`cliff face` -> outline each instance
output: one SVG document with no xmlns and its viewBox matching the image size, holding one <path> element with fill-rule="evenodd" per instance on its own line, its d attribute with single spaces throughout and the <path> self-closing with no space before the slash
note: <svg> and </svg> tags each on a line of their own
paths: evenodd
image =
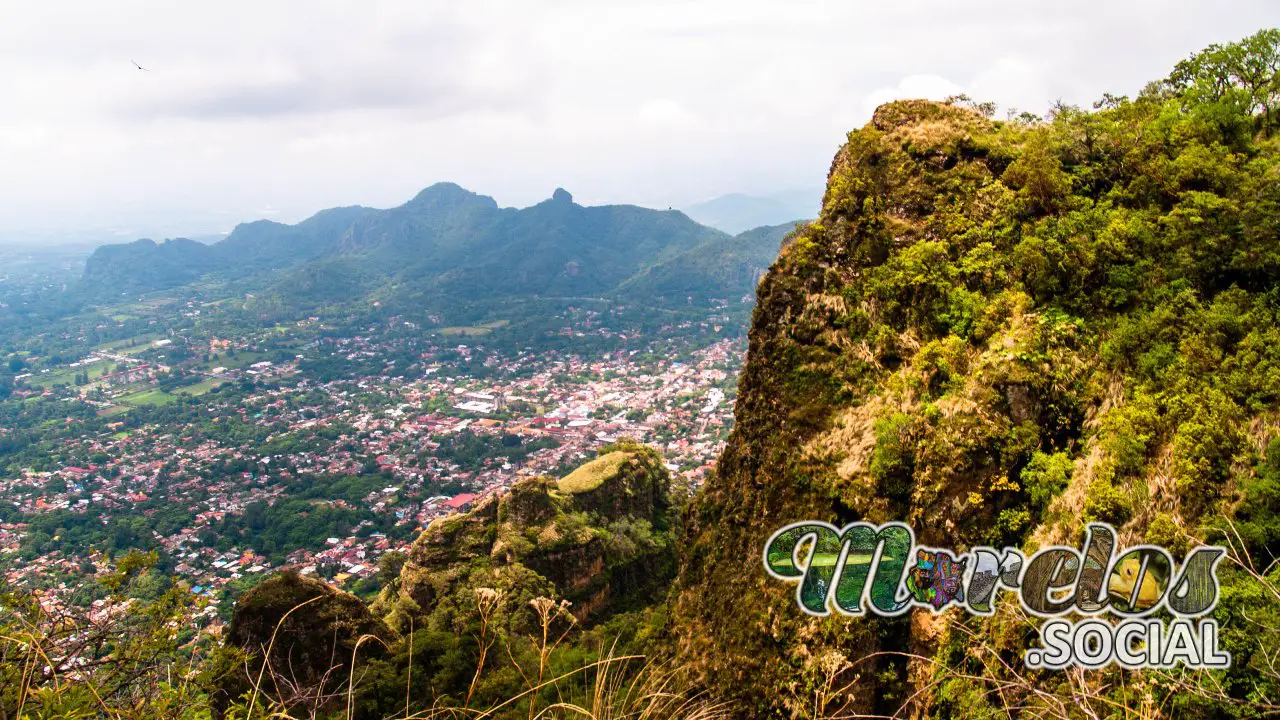
<svg viewBox="0 0 1280 720">
<path fill-rule="evenodd" d="M 669 476 L 655 450 L 624 442 L 603 450 L 600 456 L 559 481 L 544 477 L 523 479 L 501 498 L 489 497 L 470 512 L 434 521 L 412 546 L 397 585 L 385 589 L 375 606 L 393 627 L 404 628 L 411 616 L 424 616 L 437 625 L 446 623 L 450 608 L 480 587 L 499 588 L 506 597 L 521 601 L 540 595 L 568 600 L 578 622 L 591 623 L 618 611 L 645 608 L 664 593 L 675 573 Z"/>
<path fill-rule="evenodd" d="M 834 157 L 820 219 L 795 233 L 760 286 L 732 436 L 716 471 L 690 513 L 672 613 L 679 654 L 713 690 L 741 702 L 745 716 L 805 716 L 846 712 L 964 716 L 996 711 L 1000 703 L 1049 703 L 1030 690 L 1056 681 L 1039 675 L 998 694 L 990 683 L 1013 675 L 1036 624 L 1003 611 L 991 621 L 918 612 L 898 619 L 805 616 L 795 605 L 794 588 L 768 578 L 759 559 L 769 534 L 792 521 L 905 521 L 922 545 L 966 550 L 975 544 L 1023 548 L 1079 541 L 1086 520 L 1112 521 L 1121 531 L 1121 543 L 1158 542 L 1177 552 L 1213 536 L 1225 517 L 1275 517 L 1276 496 L 1261 459 L 1275 434 L 1279 389 L 1280 169 L 1275 141 L 1254 133 L 1256 122 L 1165 89 L 1091 113 L 1063 109 L 1049 122 L 997 122 L 970 108 L 919 100 L 883 105 Z M 1265 557 L 1280 552 L 1275 533 L 1261 528 L 1244 549 Z M 1100 686 L 1117 679 L 1105 670 L 1089 677 Z M 1242 627 L 1226 644 L 1252 642 Z M 1012 668 L 987 662 L 1011 657 Z"/>
<path fill-rule="evenodd" d="M 502 496 L 490 496 L 469 512 L 435 520 L 411 546 L 398 577 L 384 587 L 371 606 L 320 581 L 285 572 L 266 581 L 240 598 L 229 631 L 210 668 L 215 683 L 214 712 L 232 714 L 259 680 L 263 692 L 299 716 L 312 712 L 323 718 L 350 702 L 353 718 L 390 717 L 404 712 L 406 692 L 415 707 L 506 707 L 497 717 L 527 717 L 529 706 L 507 702 L 527 691 L 529 678 L 553 671 L 573 675 L 602 652 L 631 653 L 648 646 L 666 624 L 662 602 L 676 573 L 675 524 L 685 492 L 675 492 L 659 452 L 629 441 L 602 448 L 599 456 L 563 478 L 535 477 L 520 481 Z M 343 689 L 353 666 L 362 679 L 349 699 Z M 547 687 L 539 703 L 550 705 L 562 689 Z"/>
</svg>

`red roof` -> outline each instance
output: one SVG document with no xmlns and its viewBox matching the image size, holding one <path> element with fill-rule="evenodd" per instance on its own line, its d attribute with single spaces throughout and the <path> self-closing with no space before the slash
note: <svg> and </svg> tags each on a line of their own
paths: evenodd
<svg viewBox="0 0 1280 720">
<path fill-rule="evenodd" d="M 459 509 L 471 503 L 475 500 L 475 495 L 464 493 L 453 497 L 444 503 L 445 506 L 455 509 Z"/>
</svg>

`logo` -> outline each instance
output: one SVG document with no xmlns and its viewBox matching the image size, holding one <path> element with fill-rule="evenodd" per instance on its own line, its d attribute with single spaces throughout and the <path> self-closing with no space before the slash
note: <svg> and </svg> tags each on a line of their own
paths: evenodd
<svg viewBox="0 0 1280 720">
<path fill-rule="evenodd" d="M 796 600 L 802 612 L 822 618 L 831 614 L 897 616 L 918 607 L 938 614 L 954 606 L 976 616 L 994 615 L 999 589 L 1015 592 L 1024 611 L 1047 621 L 1040 628 L 1040 646 L 1028 649 L 1023 659 L 1029 668 L 1059 669 L 1071 666 L 1101 668 L 1113 663 L 1125 668 L 1229 668 L 1232 657 L 1218 648 L 1218 625 L 1215 619 L 1203 618 L 1216 606 L 1221 592 L 1215 569 L 1227 552 L 1221 546 L 1197 546 L 1177 565 L 1168 551 L 1155 545 L 1139 545 L 1118 551 L 1114 527 L 1103 523 L 1088 524 L 1082 550 L 1064 546 L 1046 547 L 1027 558 L 1014 548 L 973 547 L 967 554 L 915 545 L 913 530 L 903 523 L 853 523 L 841 529 L 823 522 L 807 521 L 787 525 L 769 537 L 762 559 L 768 575 L 796 585 Z M 1149 617 L 1162 610 L 1173 618 L 1167 620 Z"/>
</svg>

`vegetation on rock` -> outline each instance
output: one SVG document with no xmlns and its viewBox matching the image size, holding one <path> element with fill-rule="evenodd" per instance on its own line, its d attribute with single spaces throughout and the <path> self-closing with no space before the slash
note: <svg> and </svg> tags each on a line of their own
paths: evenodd
<svg viewBox="0 0 1280 720">
<path fill-rule="evenodd" d="M 1133 99 L 1108 96 L 1092 112 L 1057 106 L 1047 119 L 993 120 L 987 106 L 907 100 L 879 107 L 869 125 L 852 133 L 832 164 L 821 218 L 797 231 L 760 287 L 730 445 L 693 509 L 673 614 L 680 656 L 718 691 L 734 696 L 755 716 L 818 716 L 855 712 L 950 717 L 1115 715 L 1116 708 L 1177 707 L 1177 717 L 1254 716 L 1280 704 L 1280 679 L 1266 660 L 1278 652 L 1274 622 L 1280 602 L 1255 576 L 1273 574 L 1280 547 L 1265 526 L 1277 508 L 1270 467 L 1280 425 L 1280 153 L 1273 109 L 1280 92 L 1280 30 L 1199 53 Z M 1116 523 L 1127 545 L 1154 538 L 1180 548 L 1209 541 L 1231 546 L 1243 564 L 1224 569 L 1224 603 L 1218 612 L 1237 664 L 1229 671 L 1190 677 L 1175 672 L 1097 671 L 1069 686 L 1061 675 L 1018 667 L 1037 622 L 1008 607 L 991 621 L 950 615 L 894 619 L 812 618 L 797 612 L 791 590 L 770 582 L 758 564 L 761 548 L 776 527 L 806 518 L 834 523 L 906 521 L 925 545 L 952 547 L 1075 543 L 1089 519 Z"/>
<path fill-rule="evenodd" d="M 154 556 L 129 552 L 107 581 L 101 619 L 51 618 L 36 597 L 0 597 L 0 718 L 53 717 L 420 717 L 823 717 L 1258 718 L 1280 713 L 1280 141 L 1275 135 L 1280 87 L 1280 30 L 1198 53 L 1133 98 L 1106 96 L 1092 112 L 1060 105 L 1045 119 L 1022 115 L 1001 122 L 967 100 L 894 102 L 880 108 L 834 157 L 820 218 L 795 230 L 760 286 L 732 436 L 712 478 L 688 506 L 654 450 L 623 442 L 564 479 L 528 478 L 466 513 L 434 521 L 405 555 L 389 556 L 380 572 L 385 584 L 373 606 L 296 574 L 276 577 L 241 596 L 225 643 L 207 658 L 210 644 L 187 619 L 209 615 L 200 599 L 156 570 Z M 802 615 L 790 587 L 769 580 L 759 562 L 767 537 L 784 524 L 809 519 L 843 523 L 906 521 L 929 546 L 1012 545 L 1025 551 L 1077 541 L 1089 520 L 1114 523 L 1122 544 L 1156 543 L 1178 553 L 1207 542 L 1230 547 L 1215 617 L 1234 663 L 1230 669 L 1062 672 L 1027 669 L 1021 661 L 1040 621 L 1007 602 L 991 618 L 920 612 L 893 619 Z M 340 225 L 351 229 L 338 243 L 376 264 L 354 270 L 318 262 L 297 271 L 320 285 L 334 273 L 354 288 L 400 239 L 430 237 L 436 242 L 421 268 L 465 252 L 452 232 L 496 211 L 491 202 L 452 186 L 426 190 L 401 213 L 343 209 L 287 231 L 270 224 L 238 230 L 243 238 L 278 236 L 279 244 L 248 242 L 270 266 Z M 485 265 L 511 248 L 496 242 L 469 270 L 435 276 L 449 283 L 539 281 L 544 291 L 592 292 L 617 286 L 636 271 L 594 244 L 590 277 L 569 270 L 564 231 L 513 266 Z M 519 216 L 504 210 L 486 220 L 509 237 L 527 217 L 552 226 L 618 229 L 618 245 L 656 251 L 630 221 L 651 211 L 580 208 L 563 192 Z M 689 230 L 657 253 L 669 261 L 702 241 L 684 217 L 659 213 L 654 222 Z M 178 255 L 206 252 L 180 244 L 113 252 Z M 673 657 L 681 672 L 639 667 L 638 655 Z M 698 686 L 731 705 L 689 699 Z"/>
<path fill-rule="evenodd" d="M 623 452 L 617 451 L 599 457 L 583 465 L 558 482 L 557 486 L 560 491 L 569 494 L 576 494 L 593 490 L 599 487 L 608 478 L 615 475 L 622 464 L 629 460 L 630 456 Z"/>
</svg>

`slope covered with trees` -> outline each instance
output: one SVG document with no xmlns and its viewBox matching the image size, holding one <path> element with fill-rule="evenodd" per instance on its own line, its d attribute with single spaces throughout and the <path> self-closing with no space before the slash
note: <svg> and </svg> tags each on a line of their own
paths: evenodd
<svg viewBox="0 0 1280 720">
<path fill-rule="evenodd" d="M 850 136 L 831 166 L 821 217 L 797 233 L 760 286 L 730 445 L 694 507 L 674 609 L 680 654 L 715 691 L 735 697 L 752 717 L 871 714 L 949 717 L 1110 717 L 1121 708 L 1164 708 L 1175 717 L 1254 716 L 1280 704 L 1280 685 L 1273 667 L 1280 613 L 1275 466 L 1280 452 L 1280 151 L 1273 108 L 1280 91 L 1280 31 L 1267 31 L 1238 44 L 1207 49 L 1134 98 L 1106 97 L 1093 112 L 1058 106 L 1047 120 L 993 121 L 981 106 L 921 101 L 890 102 Z M 1020 663 L 1038 622 L 1007 601 L 994 619 L 919 612 L 896 619 L 805 616 L 795 607 L 794 588 L 766 577 L 758 557 L 772 531 L 806 518 L 834 523 L 906 521 L 922 545 L 958 548 L 1078 544 L 1086 521 L 1108 521 L 1120 528 L 1122 545 L 1157 542 L 1177 554 L 1202 541 L 1229 545 L 1240 563 L 1223 563 L 1224 599 L 1216 614 L 1236 664 L 1228 671 L 1209 673 L 1090 671 L 1069 684 L 1062 672 L 1026 670 Z"/>
<path fill-rule="evenodd" d="M 475 194 L 449 182 L 427 188 L 406 204 L 386 210 L 357 207 L 328 209 L 294 226 L 262 220 L 239 225 L 229 236 L 212 246 L 179 239 L 157 244 L 148 240 L 99 248 L 89 259 L 77 295 L 98 300 L 204 282 L 212 294 L 251 291 L 298 310 L 325 304 L 375 300 L 390 310 L 435 314 L 454 324 L 483 318 L 497 306 L 525 299 L 572 302 L 596 299 L 657 303 L 740 296 L 752 292 L 755 281 L 776 255 L 778 228 L 762 229 L 735 237 L 698 224 L 681 213 L 623 205 L 585 207 L 575 203 L 569 193 L 558 189 L 550 199 L 524 209 L 499 208 L 492 198 Z"/>
</svg>

